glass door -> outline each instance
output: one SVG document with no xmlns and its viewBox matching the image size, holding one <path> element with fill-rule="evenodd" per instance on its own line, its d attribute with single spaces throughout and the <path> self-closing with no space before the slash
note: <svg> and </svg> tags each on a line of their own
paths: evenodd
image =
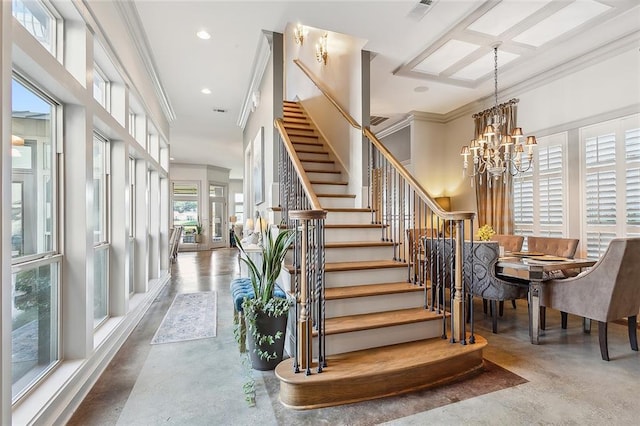
<svg viewBox="0 0 640 426">
<path fill-rule="evenodd" d="M 227 225 L 227 210 L 226 195 L 227 189 L 226 185 L 222 185 L 210 183 L 209 189 L 210 207 L 210 227 L 209 231 L 211 248 L 220 248 L 228 246 L 229 232 Z"/>
</svg>

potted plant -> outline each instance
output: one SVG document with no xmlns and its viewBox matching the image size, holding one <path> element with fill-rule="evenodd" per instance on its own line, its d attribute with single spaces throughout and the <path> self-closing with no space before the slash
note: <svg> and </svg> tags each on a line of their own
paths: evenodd
<svg viewBox="0 0 640 426">
<path fill-rule="evenodd" d="M 195 242 L 198 243 L 202 243 L 203 241 L 203 227 L 201 223 L 197 223 L 195 226 Z"/>
<path fill-rule="evenodd" d="M 248 333 L 247 345 L 253 369 L 270 370 L 275 368 L 282 358 L 284 348 L 286 327 L 289 309 L 292 303 L 285 297 L 276 297 L 275 292 L 277 279 L 280 273 L 283 261 L 288 250 L 295 238 L 295 231 L 290 229 L 280 231 L 275 239 L 268 229 L 262 231 L 261 263 L 257 265 L 246 252 L 240 239 L 235 235 L 236 243 L 242 254 L 241 259 L 248 267 L 254 298 L 245 298 L 242 307 Z"/>
</svg>

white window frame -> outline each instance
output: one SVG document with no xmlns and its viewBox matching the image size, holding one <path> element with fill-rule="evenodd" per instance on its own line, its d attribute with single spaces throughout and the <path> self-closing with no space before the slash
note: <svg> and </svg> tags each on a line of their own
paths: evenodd
<svg viewBox="0 0 640 426">
<path fill-rule="evenodd" d="M 111 82 L 107 76 L 100 68 L 97 63 L 94 63 L 93 85 L 92 89 L 93 97 L 106 111 L 110 112 L 111 110 L 110 106 L 111 98 L 110 94 Z M 102 96 L 98 97 L 95 90 L 97 81 L 100 81 L 103 86 L 101 89 L 102 93 Z"/>
<path fill-rule="evenodd" d="M 61 16 L 51 4 L 52 3 L 39 0 L 28 0 L 29 3 L 38 3 L 50 19 L 51 27 L 48 31 L 49 35 L 50 43 L 46 44 L 41 38 L 32 31 L 34 26 L 30 29 L 25 20 L 15 15 L 17 3 L 26 3 L 22 0 L 12 0 L 12 12 L 13 16 L 28 33 L 32 36 L 48 51 L 56 58 L 61 58 L 62 49 L 63 20 Z"/>
</svg>

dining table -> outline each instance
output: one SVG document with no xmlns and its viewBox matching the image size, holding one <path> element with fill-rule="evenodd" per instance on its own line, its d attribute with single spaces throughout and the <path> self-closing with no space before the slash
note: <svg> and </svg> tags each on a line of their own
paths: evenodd
<svg viewBox="0 0 640 426">
<path fill-rule="evenodd" d="M 529 285 L 528 295 L 529 307 L 529 332 L 532 344 L 539 344 L 540 326 L 540 293 L 543 282 L 554 278 L 558 275 L 557 271 L 574 270 L 579 270 L 593 266 L 597 261 L 589 259 L 571 259 L 539 253 L 518 252 L 514 253 L 506 252 L 498 261 L 496 265 L 496 275 L 506 279 L 515 278 L 528 281 Z"/>
</svg>

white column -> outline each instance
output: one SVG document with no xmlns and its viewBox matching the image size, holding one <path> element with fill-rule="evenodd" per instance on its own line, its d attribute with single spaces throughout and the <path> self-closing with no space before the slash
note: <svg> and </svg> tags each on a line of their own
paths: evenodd
<svg viewBox="0 0 640 426">
<path fill-rule="evenodd" d="M 148 188 L 146 162 L 142 160 L 136 160 L 136 198 L 135 237 L 135 255 L 134 288 L 136 293 L 146 293 L 148 289 L 148 282 L 149 278 L 148 271 L 147 250 L 148 252 L 147 242 L 148 224 L 147 220 L 148 214 L 148 203 L 147 199 L 148 195 L 147 186 Z"/>
<path fill-rule="evenodd" d="M 109 311 L 111 316 L 121 316 L 126 314 L 128 310 L 128 284 L 127 275 L 129 259 L 128 246 L 129 235 L 128 220 L 129 207 L 128 186 L 129 162 L 127 145 L 122 141 L 110 141 L 111 155 L 110 175 L 111 191 L 110 195 L 111 201 L 110 209 L 111 219 L 109 270 Z"/>
</svg>

